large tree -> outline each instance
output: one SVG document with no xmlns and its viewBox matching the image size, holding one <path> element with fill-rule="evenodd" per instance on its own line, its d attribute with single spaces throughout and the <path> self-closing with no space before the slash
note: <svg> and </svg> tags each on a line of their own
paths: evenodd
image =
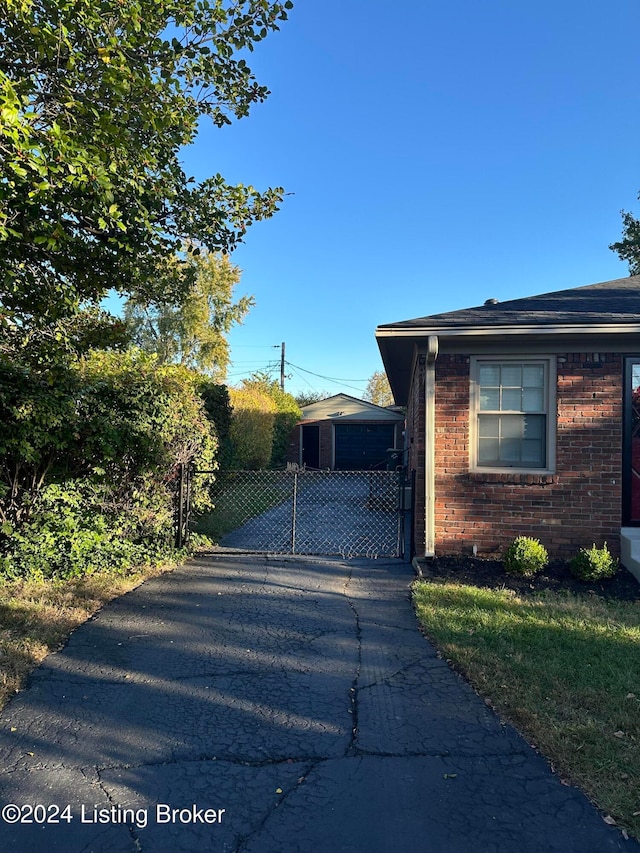
<svg viewBox="0 0 640 853">
<path fill-rule="evenodd" d="M 234 324 L 241 322 L 253 303 L 253 297 L 243 296 L 234 303 L 233 292 L 240 279 L 241 270 L 231 262 L 228 256 L 204 252 L 197 256 L 192 256 L 180 268 L 194 282 L 178 301 L 132 297 L 126 302 L 124 316 L 131 329 L 134 343 L 147 352 L 155 353 L 161 363 L 177 363 L 206 373 L 217 381 L 224 381 L 229 360 L 229 347 L 226 335 Z"/>
<path fill-rule="evenodd" d="M 229 186 L 219 173 L 199 183 L 186 175 L 180 163 L 179 151 L 195 139 L 201 118 L 207 116 L 219 127 L 248 114 L 251 104 L 264 100 L 269 91 L 255 80 L 245 56 L 286 18 L 292 3 L 263 0 L 3 0 L 0 15 L 0 325 L 8 329 L 27 326 L 48 328 L 75 314 L 81 305 L 95 304 L 112 288 L 124 294 L 168 295 L 188 284 L 186 276 L 166 260 L 200 245 L 212 251 L 230 251 L 253 221 L 273 214 L 283 193 L 279 188 L 259 192 L 246 185 Z"/>
<path fill-rule="evenodd" d="M 382 371 L 375 371 L 371 376 L 368 381 L 364 396 L 364 399 L 377 405 L 384 407 L 394 405 L 394 399 L 386 374 Z"/>
<path fill-rule="evenodd" d="M 623 211 L 622 215 L 623 221 L 623 236 L 621 241 L 611 244 L 610 248 L 618 253 L 621 259 L 628 262 L 631 275 L 640 275 L 640 221 L 634 217 L 631 213 Z"/>
</svg>

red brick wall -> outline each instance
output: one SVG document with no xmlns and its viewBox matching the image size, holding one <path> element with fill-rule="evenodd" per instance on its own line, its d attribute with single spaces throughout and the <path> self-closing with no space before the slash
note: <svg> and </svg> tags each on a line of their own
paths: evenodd
<svg viewBox="0 0 640 853">
<path fill-rule="evenodd" d="M 324 420 L 320 421 L 313 421 L 309 420 L 304 422 L 305 425 L 319 425 L 320 458 L 320 469 L 326 469 L 331 468 L 333 455 L 333 425 L 331 421 Z M 300 446 L 301 438 L 301 428 L 298 424 L 293 431 L 290 441 L 287 456 L 287 461 L 300 464 L 301 458 L 301 450 Z"/>
<path fill-rule="evenodd" d="M 290 437 L 287 453 L 286 462 L 291 463 L 300 464 L 301 457 L 300 453 L 301 435 L 301 429 L 300 425 L 296 425 Z"/>
<path fill-rule="evenodd" d="M 613 553 L 618 550 L 621 519 L 622 356 L 615 354 L 570 353 L 557 355 L 557 412 L 556 471 L 554 475 L 469 473 L 469 357 L 441 354 L 436 361 L 436 444 L 435 448 L 436 506 L 436 554 L 471 553 L 474 543 L 480 556 L 496 555 L 517 535 L 537 536 L 553 556 L 572 556 L 579 547 L 607 541 Z M 409 428 L 414 439 L 412 463 L 418 471 L 424 472 L 420 443 L 424 434 L 424 381 L 414 383 Z M 424 551 L 424 484 L 416 489 L 416 541 L 418 554 Z"/>
</svg>

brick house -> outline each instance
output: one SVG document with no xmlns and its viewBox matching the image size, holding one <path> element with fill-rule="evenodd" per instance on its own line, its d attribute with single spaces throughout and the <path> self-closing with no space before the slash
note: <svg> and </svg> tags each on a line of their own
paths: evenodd
<svg viewBox="0 0 640 853">
<path fill-rule="evenodd" d="M 393 461 L 389 449 L 402 447 L 402 431 L 404 424 L 404 416 L 396 411 L 369 403 L 346 394 L 339 394 L 302 407 L 303 418 L 293 432 L 288 454 L 288 461 L 312 469 L 351 470 L 383 470 Z"/>
<path fill-rule="evenodd" d="M 640 344 L 640 275 L 632 277 L 500 303 L 490 298 L 482 306 L 378 326 L 376 336 L 396 402 L 407 407 L 406 440 L 409 467 L 416 472 L 414 533 L 417 555 L 476 553 L 480 556 L 497 556 L 516 535 L 539 537 L 552 556 L 571 557 L 578 548 L 606 542 L 640 581 L 640 437 Z"/>
</svg>

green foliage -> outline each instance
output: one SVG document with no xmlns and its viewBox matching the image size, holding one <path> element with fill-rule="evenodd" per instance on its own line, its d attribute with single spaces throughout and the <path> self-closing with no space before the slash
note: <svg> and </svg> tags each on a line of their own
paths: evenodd
<svg viewBox="0 0 640 853">
<path fill-rule="evenodd" d="M 527 577 L 531 577 L 542 570 L 548 564 L 548 554 L 545 548 L 538 539 L 521 536 L 513 540 L 506 550 L 503 561 L 506 573 Z"/>
<path fill-rule="evenodd" d="M 178 363 L 209 374 L 218 381 L 224 379 L 230 357 L 226 335 L 235 323 L 240 323 L 253 304 L 253 298 L 245 296 L 233 303 L 233 291 L 240 279 L 241 270 L 232 264 L 227 256 L 203 252 L 197 256 L 190 256 L 185 263 L 179 263 L 178 273 L 185 279 L 182 296 L 172 302 L 163 297 L 147 298 L 141 296 L 129 298 L 125 306 L 125 318 L 132 332 L 133 342 L 145 351 L 156 354 L 161 363 Z"/>
<path fill-rule="evenodd" d="M 327 391 L 304 391 L 295 395 L 295 400 L 300 408 L 325 399 L 331 396 L 331 393 Z"/>
<path fill-rule="evenodd" d="M 640 221 L 628 212 L 622 212 L 623 226 L 623 236 L 622 240 L 610 245 L 610 248 L 618 254 L 621 259 L 627 261 L 629 265 L 630 275 L 636 275 L 640 274 Z"/>
<path fill-rule="evenodd" d="M 251 104 L 264 100 L 269 92 L 256 81 L 246 61 L 247 52 L 280 26 L 293 4 L 286 0 L 5 0 L 0 17 L 0 201 L 0 556 L 6 571 L 72 574 L 111 555 L 117 563 L 125 550 L 132 560 L 140 548 L 163 548 L 170 528 L 176 464 L 194 461 L 199 468 L 215 468 L 216 438 L 195 387 L 200 380 L 185 365 L 223 371 L 229 356 L 224 333 L 248 311 L 250 299 L 232 300 L 238 270 L 218 255 L 233 250 L 253 222 L 273 215 L 283 195 L 280 188 L 259 192 L 249 185 L 228 185 L 219 173 L 199 183 L 185 174 L 179 161 L 182 147 L 193 142 L 204 116 L 220 127 L 248 114 Z M 127 349 L 127 325 L 99 311 L 100 300 L 111 290 L 130 297 L 138 308 L 169 318 L 160 360 Z M 199 510 L 211 505 L 207 480 L 199 476 L 194 483 L 193 506 Z M 110 352 L 92 353 L 94 347 L 111 348 Z"/>
<path fill-rule="evenodd" d="M 581 548 L 578 553 L 570 562 L 570 569 L 573 575 L 582 580 L 589 581 L 600 580 L 613 577 L 618 569 L 618 560 L 611 555 L 605 542 L 603 548 L 597 548 L 595 544 L 589 549 Z"/>
<path fill-rule="evenodd" d="M 265 100 L 269 91 L 256 81 L 246 61 L 247 52 L 281 24 L 293 3 L 264 0 L 40 0 L 5 0 L 0 20 L 3 45 L 0 60 L 0 184 L 2 200 L 0 207 L 0 326 L 55 326 L 87 303 L 96 304 L 112 287 L 121 293 L 151 296 L 181 293 L 185 277 L 179 265 L 167 263 L 178 251 L 196 254 L 200 245 L 213 252 L 232 250 L 253 222 L 272 215 L 283 196 L 280 188 L 259 192 L 249 185 L 228 185 L 219 173 L 199 183 L 185 174 L 180 163 L 180 148 L 193 142 L 203 116 L 219 127 L 247 115 L 252 104 Z"/>
<path fill-rule="evenodd" d="M 274 423 L 271 454 L 269 464 L 271 468 L 284 467 L 292 431 L 302 417 L 302 413 L 295 397 L 281 389 L 280 385 L 266 374 L 256 373 L 251 379 L 243 381 L 242 386 L 246 389 L 255 389 L 267 395 L 275 403 L 276 411 Z"/>
<path fill-rule="evenodd" d="M 19 322 L 11 321 L 7 312 L 3 313 L 0 298 L 0 359 L 15 364 L 30 365 L 36 368 L 58 365 L 70 365 L 92 348 L 113 349 L 126 349 L 129 343 L 130 335 L 129 329 L 122 319 L 113 316 L 95 306 L 87 306 L 72 316 L 52 320 L 42 316 L 29 318 L 21 317 Z"/>
<path fill-rule="evenodd" d="M 273 441 L 275 417 L 277 408 L 272 398 L 256 387 L 229 389 L 233 411 L 230 434 L 232 453 L 230 467 L 235 468 L 253 470 L 267 467 L 271 457 Z"/>
<path fill-rule="evenodd" d="M 69 576 L 105 566 L 165 554 L 171 545 L 176 464 L 195 461 L 199 468 L 215 468 L 216 439 L 196 390 L 197 377 L 185 368 L 158 365 L 152 357 L 133 351 L 125 354 L 97 352 L 71 367 L 39 372 L 31 368 L 3 367 L 0 371 L 0 563 L 7 573 Z M 198 477 L 194 483 L 193 506 L 197 512 L 211 507 L 209 488 L 213 478 Z"/>
<path fill-rule="evenodd" d="M 105 512 L 102 506 L 107 492 L 84 480 L 46 486 L 38 496 L 29 519 L 9 539 L 0 553 L 0 575 L 7 577 L 54 578 L 67 578 L 93 574 L 100 571 L 125 571 L 132 566 L 148 565 L 171 555 L 172 546 L 171 529 L 156 530 L 154 536 L 141 535 L 136 514 Z"/>
<path fill-rule="evenodd" d="M 222 467 L 228 466 L 231 456 L 231 443 L 230 436 L 232 417 L 232 409 L 229 391 L 226 385 L 204 380 L 197 385 L 197 391 L 203 401 L 205 412 L 208 419 L 213 423 L 218 444 L 217 456 Z"/>
<path fill-rule="evenodd" d="M 77 413 L 76 402 L 80 396 L 80 380 L 77 370 L 59 369 L 54 372 L 39 372 L 26 367 L 0 363 L 0 512 L 0 521 L 6 530 L 16 528 L 30 509 L 31 498 L 43 488 L 47 480 L 52 481 L 79 474 L 83 463 L 69 451 L 75 444 Z"/>
<path fill-rule="evenodd" d="M 386 373 L 382 371 L 375 371 L 369 379 L 364 395 L 364 399 L 376 405 L 384 407 L 394 405 L 394 398 L 388 380 Z"/>
</svg>

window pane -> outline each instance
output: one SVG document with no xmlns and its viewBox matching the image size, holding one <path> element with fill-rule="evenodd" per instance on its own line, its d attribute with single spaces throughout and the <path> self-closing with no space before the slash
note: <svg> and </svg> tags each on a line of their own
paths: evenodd
<svg viewBox="0 0 640 853">
<path fill-rule="evenodd" d="M 477 363 L 477 377 L 479 381 L 477 419 L 477 465 L 488 468 L 543 469 L 547 466 L 547 394 L 548 374 L 545 362 L 506 362 Z"/>
<path fill-rule="evenodd" d="M 508 365 L 504 364 L 501 369 L 501 384 L 504 386 L 517 387 L 521 387 L 522 383 L 522 369 L 521 365 Z"/>
<path fill-rule="evenodd" d="M 501 410 L 510 411 L 521 411 L 521 406 L 522 402 L 521 397 L 521 389 L 503 388 L 502 393 L 502 403 Z"/>
<path fill-rule="evenodd" d="M 505 439 L 510 438 L 520 439 L 523 434 L 523 418 L 520 416 L 506 416 L 501 418 L 501 437 Z"/>
<path fill-rule="evenodd" d="M 500 369 L 499 365 L 487 364 L 481 364 L 479 368 L 479 382 L 481 386 L 492 386 L 497 387 L 500 383 Z"/>
<path fill-rule="evenodd" d="M 492 389 L 482 388 L 480 394 L 480 410 L 497 411 L 500 409 L 499 400 L 499 388 Z"/>
<path fill-rule="evenodd" d="M 542 441 L 534 441 L 524 440 L 522 443 L 522 463 L 532 467 L 544 467 L 545 463 L 544 456 L 544 445 Z"/>
<path fill-rule="evenodd" d="M 499 423 L 500 419 L 497 417 L 484 415 L 479 417 L 479 434 L 481 438 L 489 437 L 498 439 L 499 435 Z"/>
<path fill-rule="evenodd" d="M 504 438 L 500 444 L 500 458 L 502 462 L 510 464 L 520 461 L 520 447 L 521 443 L 519 439 L 515 438 Z"/>
<path fill-rule="evenodd" d="M 523 418 L 524 424 L 524 435 L 525 439 L 531 439 L 542 440 L 545 433 L 546 417 L 542 415 L 530 415 Z"/>
<path fill-rule="evenodd" d="M 541 365 L 523 365 L 523 386 L 530 388 L 538 388 L 542 389 L 544 385 L 544 366 L 540 364 Z"/>
<path fill-rule="evenodd" d="M 522 410 L 526 412 L 529 411 L 542 411 L 544 408 L 544 400 L 543 389 L 525 388 L 522 395 Z"/>
<path fill-rule="evenodd" d="M 479 441 L 478 460 L 479 464 L 489 465 L 492 464 L 498 464 L 499 456 L 499 439 L 487 439 L 481 438 Z"/>
</svg>

